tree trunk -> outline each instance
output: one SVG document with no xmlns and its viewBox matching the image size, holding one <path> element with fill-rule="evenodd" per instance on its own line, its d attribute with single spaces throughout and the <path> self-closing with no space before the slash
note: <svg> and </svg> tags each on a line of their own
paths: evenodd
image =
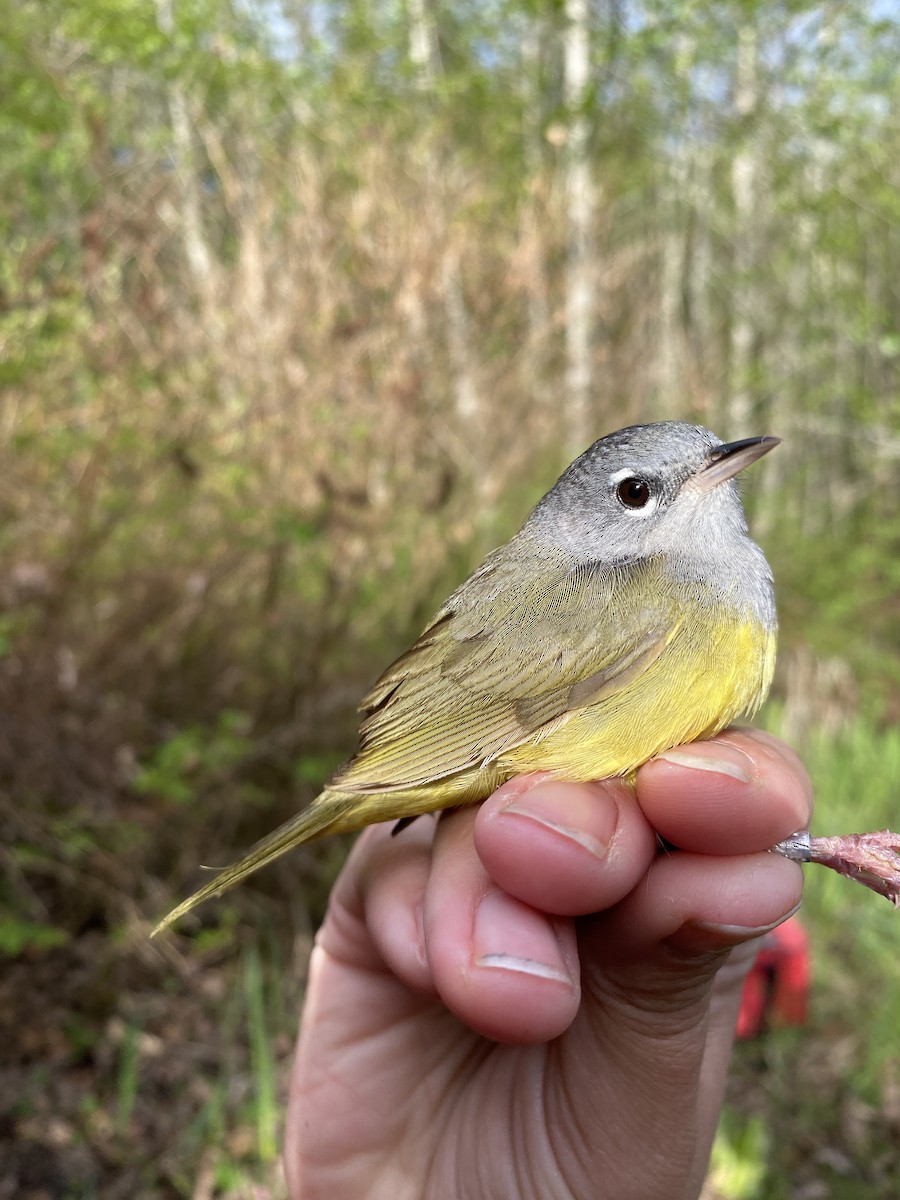
<svg viewBox="0 0 900 1200">
<path fill-rule="evenodd" d="M 465 427 L 475 426 L 475 438 L 479 437 L 482 404 L 477 383 L 469 318 L 462 285 L 457 252 L 453 246 L 447 246 L 442 265 L 443 304 L 447 322 L 447 347 L 454 375 L 455 408 L 457 416 Z M 417 87 L 425 96 L 432 96 L 442 68 L 435 28 L 425 0 L 409 0 L 409 54 L 416 72 Z M 430 164 L 431 186 L 439 188 L 443 172 L 438 156 L 432 152 Z"/>
<path fill-rule="evenodd" d="M 590 37 L 588 0 L 565 0 L 566 27 L 564 37 L 564 94 L 568 117 L 565 177 L 568 232 L 565 302 L 566 392 L 567 435 L 570 451 L 579 452 L 591 441 L 591 407 L 593 322 L 596 306 L 596 279 L 592 257 L 592 232 L 595 208 L 595 192 L 589 156 L 590 123 L 586 112 L 590 79 Z"/>
<path fill-rule="evenodd" d="M 750 434 L 752 407 L 750 383 L 755 333 L 754 279 L 759 165 L 755 131 L 749 127 L 758 103 L 758 40 L 755 28 L 746 24 L 739 30 L 737 68 L 735 90 L 735 108 L 739 126 L 739 145 L 732 162 L 731 182 L 735 221 L 733 307 L 731 327 L 728 411 L 728 438 L 734 438 Z"/>
<path fill-rule="evenodd" d="M 168 100 L 174 162 L 181 203 L 182 240 L 188 267 L 198 295 L 209 332 L 213 333 L 216 322 L 213 269 L 213 260 L 206 238 L 203 223 L 200 185 L 197 173 L 193 139 L 185 94 L 176 78 L 169 83 Z M 156 0 L 157 23 L 161 32 L 169 38 L 174 38 L 175 28 L 172 0 Z"/>
</svg>

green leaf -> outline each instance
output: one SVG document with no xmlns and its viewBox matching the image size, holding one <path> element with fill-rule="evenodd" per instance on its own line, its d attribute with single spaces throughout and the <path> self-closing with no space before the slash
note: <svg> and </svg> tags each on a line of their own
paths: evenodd
<svg viewBox="0 0 900 1200">
<path fill-rule="evenodd" d="M 69 940 L 69 933 L 55 926 L 30 921 L 11 916 L 0 916 L 0 954 L 8 958 L 15 958 L 26 952 L 41 952 L 65 945 Z"/>
</svg>

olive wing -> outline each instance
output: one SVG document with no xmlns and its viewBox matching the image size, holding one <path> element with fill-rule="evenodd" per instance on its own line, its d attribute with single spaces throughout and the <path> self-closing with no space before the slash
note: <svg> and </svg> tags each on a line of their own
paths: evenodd
<svg viewBox="0 0 900 1200">
<path fill-rule="evenodd" d="M 411 787 L 483 766 L 510 748 L 520 745 L 548 723 L 556 722 L 631 683 L 655 660 L 678 630 L 681 619 L 658 564 L 562 564 L 549 571 L 546 563 L 510 562 L 498 552 L 448 600 L 413 646 L 387 669 L 364 699 L 359 750 L 336 782 L 338 787 L 362 790 Z"/>
</svg>

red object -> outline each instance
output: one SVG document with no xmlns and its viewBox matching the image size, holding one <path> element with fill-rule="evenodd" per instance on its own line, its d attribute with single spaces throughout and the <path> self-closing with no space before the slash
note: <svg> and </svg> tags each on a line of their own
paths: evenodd
<svg viewBox="0 0 900 1200">
<path fill-rule="evenodd" d="M 737 1037 L 743 1039 L 759 1036 L 767 1029 L 804 1024 L 806 1020 L 811 972 L 811 964 L 808 937 L 799 919 L 794 916 L 765 936 L 759 954 L 745 982 L 737 1024 Z"/>
</svg>

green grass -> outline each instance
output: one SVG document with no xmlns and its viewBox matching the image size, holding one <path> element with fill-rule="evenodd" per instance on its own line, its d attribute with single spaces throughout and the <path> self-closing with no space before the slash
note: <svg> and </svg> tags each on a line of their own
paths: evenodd
<svg viewBox="0 0 900 1200">
<path fill-rule="evenodd" d="M 116 1115 L 116 1132 L 125 1137 L 130 1127 L 139 1085 L 140 1059 L 138 1045 L 140 1030 L 138 1024 L 132 1023 L 126 1027 L 119 1056 Z"/>
<path fill-rule="evenodd" d="M 214 1182 L 216 1198 L 238 1200 L 255 1195 L 274 1200 L 284 1195 L 280 1156 L 290 1052 L 298 1017 L 296 987 L 285 983 L 286 969 L 275 932 L 269 928 L 231 961 L 228 986 L 221 1005 L 219 1033 L 219 1063 L 205 1102 L 182 1136 L 182 1146 L 171 1156 L 185 1166 L 179 1194 L 193 1195 L 195 1172 L 202 1171 Z"/>
<path fill-rule="evenodd" d="M 281 1122 L 276 1091 L 275 1065 L 270 1030 L 265 981 L 261 962 L 257 948 L 252 946 L 245 954 L 243 967 L 248 1031 L 252 1065 L 255 1083 L 252 1111 L 258 1157 L 263 1164 L 273 1161 L 278 1155 L 278 1134 Z"/>
</svg>

